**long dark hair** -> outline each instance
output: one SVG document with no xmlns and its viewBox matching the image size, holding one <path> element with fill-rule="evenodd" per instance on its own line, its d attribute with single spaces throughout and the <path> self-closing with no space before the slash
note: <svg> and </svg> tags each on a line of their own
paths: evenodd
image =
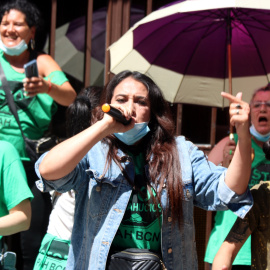
<svg viewBox="0 0 270 270">
<path fill-rule="evenodd" d="M 138 72 L 124 71 L 113 77 L 104 90 L 101 100 L 101 104 L 106 103 L 110 103 L 116 86 L 122 81 L 127 78 L 130 77 L 142 83 L 147 88 L 150 102 L 151 118 L 148 125 L 150 129 L 149 136 L 148 134 L 149 139 L 146 152 L 146 160 L 149 166 L 149 175 L 151 183 L 156 189 L 158 201 L 160 201 L 162 189 L 166 188 L 168 195 L 168 206 L 166 210 L 170 210 L 174 221 L 178 221 L 178 224 L 181 225 L 182 213 L 182 193 L 183 195 L 181 176 L 181 171 L 178 152 L 174 135 L 175 133 L 175 128 L 168 102 L 166 102 L 159 87 L 155 84 L 153 80 L 147 76 Z M 107 164 L 110 164 L 113 159 L 121 168 L 121 164 L 117 152 L 117 140 L 112 134 L 103 140 L 109 147 L 109 152 L 107 158 Z"/>
</svg>

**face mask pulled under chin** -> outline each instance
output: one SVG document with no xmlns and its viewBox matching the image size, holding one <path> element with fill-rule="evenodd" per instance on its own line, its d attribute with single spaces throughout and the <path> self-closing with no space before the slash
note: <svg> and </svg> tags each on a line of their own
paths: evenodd
<svg viewBox="0 0 270 270">
<path fill-rule="evenodd" d="M 269 140 L 270 138 L 270 132 L 266 134 L 263 134 L 265 135 L 259 133 L 255 128 L 254 125 L 251 125 L 250 127 L 250 131 L 251 135 L 255 137 L 258 141 L 265 142 Z"/>
<path fill-rule="evenodd" d="M 115 136 L 121 141 L 127 145 L 132 145 L 134 144 L 144 137 L 150 130 L 148 126 L 148 122 L 144 122 L 142 123 L 135 123 L 135 126 L 130 130 L 124 133 L 114 133 Z"/>
<path fill-rule="evenodd" d="M 26 44 L 24 40 L 23 40 L 18 44 L 15 46 L 11 47 L 7 47 L 2 41 L 1 36 L 0 37 L 0 49 L 6 54 L 12 56 L 17 56 L 24 52 L 24 51 L 28 49 L 28 45 Z"/>
</svg>

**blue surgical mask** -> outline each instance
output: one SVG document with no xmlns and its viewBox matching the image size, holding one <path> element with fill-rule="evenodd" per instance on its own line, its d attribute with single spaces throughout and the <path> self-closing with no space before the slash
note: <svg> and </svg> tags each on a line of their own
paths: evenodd
<svg viewBox="0 0 270 270">
<path fill-rule="evenodd" d="M 263 135 L 258 132 L 257 131 L 254 126 L 255 125 L 251 125 L 250 127 L 250 131 L 251 135 L 255 137 L 258 141 L 266 142 L 267 141 L 270 139 L 270 132 L 264 135 Z"/>
<path fill-rule="evenodd" d="M 132 129 L 127 131 L 128 132 L 120 133 L 114 133 L 115 136 L 121 141 L 127 145 L 133 145 L 146 135 L 150 130 L 148 126 L 148 122 L 145 122 L 141 123 L 135 123 L 135 125 Z"/>
<path fill-rule="evenodd" d="M 23 40 L 18 44 L 17 45 L 12 47 L 7 47 L 2 41 L 0 36 L 0 49 L 6 54 L 11 56 L 15 56 L 15 55 L 17 56 L 23 53 L 24 51 L 28 49 L 28 45 L 26 44 L 24 40 Z"/>
</svg>

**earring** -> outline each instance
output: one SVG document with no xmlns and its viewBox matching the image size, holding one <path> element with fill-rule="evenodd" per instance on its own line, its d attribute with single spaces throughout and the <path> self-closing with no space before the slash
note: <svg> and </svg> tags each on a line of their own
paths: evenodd
<svg viewBox="0 0 270 270">
<path fill-rule="evenodd" d="M 35 40 L 33 39 L 31 39 L 30 42 L 31 49 L 34 50 L 35 48 Z"/>
</svg>

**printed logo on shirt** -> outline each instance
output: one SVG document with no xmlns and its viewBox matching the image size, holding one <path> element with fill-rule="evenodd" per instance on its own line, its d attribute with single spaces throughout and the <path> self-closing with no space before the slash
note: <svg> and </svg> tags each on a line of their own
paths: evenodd
<svg viewBox="0 0 270 270">
<path fill-rule="evenodd" d="M 17 107 L 17 109 L 22 109 L 27 108 L 27 107 L 33 98 L 32 97 L 28 97 L 24 95 L 23 85 L 21 82 L 13 81 L 8 81 L 9 85 L 10 85 L 10 89 L 15 89 L 12 91 L 12 95 L 14 99 L 15 103 L 15 104 Z M 0 110 L 4 107 L 8 105 L 8 103 L 6 97 L 5 91 L 1 89 L 0 92 Z"/>
<path fill-rule="evenodd" d="M 265 181 L 270 180 L 270 164 L 262 164 L 256 167 L 257 168 L 252 169 L 251 174 L 250 183 L 249 181 L 249 186 L 250 188 L 255 185 L 259 183 L 261 181 Z"/>
<path fill-rule="evenodd" d="M 144 185 L 138 192 L 134 190 L 132 194 L 123 219 L 118 230 L 114 240 L 114 245 L 119 248 L 133 247 L 142 248 L 146 248 L 155 250 L 159 250 L 160 246 L 161 219 L 162 213 L 162 209 L 160 204 L 153 202 L 152 197 L 157 195 L 153 189 L 152 190 L 153 195 L 151 195 Z"/>
<path fill-rule="evenodd" d="M 134 222 L 137 223 L 143 223 L 143 221 L 142 217 L 138 214 L 137 213 L 130 216 L 132 217 L 128 220 L 125 221 L 128 222 L 128 221 L 132 223 Z"/>
<path fill-rule="evenodd" d="M 11 119 L 8 118 L 0 117 L 0 127 L 10 127 L 11 125 Z"/>
<path fill-rule="evenodd" d="M 44 261 L 43 263 L 43 259 L 38 257 L 36 261 L 35 266 L 33 270 L 40 269 L 41 265 L 42 266 L 42 270 L 65 270 L 66 268 L 67 261 L 66 260 L 62 261 L 58 259 L 50 257 L 46 257 L 45 263 Z"/>
<path fill-rule="evenodd" d="M 0 128 L 4 128 L 6 127 L 8 128 L 14 126 L 14 124 L 17 125 L 17 123 L 13 115 L 10 111 L 8 106 L 8 102 L 6 98 L 6 95 L 4 90 L 0 89 Z M 15 106 L 16 106 L 18 111 L 21 109 L 26 109 L 28 105 L 29 105 L 33 98 L 25 97 L 24 95 L 23 86 L 21 82 L 11 81 L 9 81 L 10 88 L 15 90 L 11 92 L 15 102 Z"/>
<path fill-rule="evenodd" d="M 69 244 L 67 243 L 55 241 L 48 241 L 39 251 L 39 253 L 35 263 L 34 268 L 33 270 L 40 269 L 41 266 L 43 270 L 49 269 L 47 270 L 65 270 L 66 268 L 67 261 L 69 249 Z M 49 250 L 48 248 L 49 245 Z"/>
</svg>

